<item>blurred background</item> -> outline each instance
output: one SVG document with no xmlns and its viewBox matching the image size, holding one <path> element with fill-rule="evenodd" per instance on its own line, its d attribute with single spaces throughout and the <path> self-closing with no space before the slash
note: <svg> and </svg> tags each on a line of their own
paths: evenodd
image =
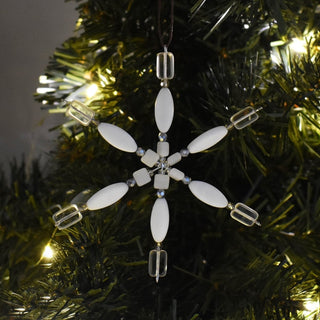
<svg viewBox="0 0 320 320">
<path fill-rule="evenodd" d="M 72 35 L 77 18 L 76 3 L 62 0 L 35 0 L 29 1 L 13 0 L 3 3 L 0 12 L 0 27 L 1 45 L 0 56 L 1 70 L 0 85 L 1 89 L 0 102 L 1 109 L 0 126 L 0 163 L 4 169 L 8 173 L 10 163 L 15 157 L 19 162 L 24 154 L 27 165 L 34 157 L 40 157 L 43 165 L 47 156 L 47 152 L 53 148 L 56 132 L 49 132 L 50 128 L 60 121 L 61 115 L 53 116 L 40 109 L 41 105 L 34 101 L 33 94 L 36 90 L 39 76 L 45 71 L 49 58 L 53 53 L 55 48 Z"/>
</svg>

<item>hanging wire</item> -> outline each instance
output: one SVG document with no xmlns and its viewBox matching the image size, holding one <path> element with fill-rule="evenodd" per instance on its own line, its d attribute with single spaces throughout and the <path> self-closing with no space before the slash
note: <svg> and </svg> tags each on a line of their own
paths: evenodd
<svg viewBox="0 0 320 320">
<path fill-rule="evenodd" d="M 168 48 L 172 40 L 173 35 L 173 31 L 174 11 L 174 0 L 170 0 L 170 6 L 171 4 L 170 13 L 170 20 L 169 29 L 167 33 L 163 33 L 162 31 L 161 24 L 162 20 L 161 18 L 162 4 L 162 0 L 158 0 L 158 32 L 161 46 L 165 48 Z M 164 37 L 165 39 L 165 35 L 167 35 L 167 40 L 165 43 Z"/>
</svg>

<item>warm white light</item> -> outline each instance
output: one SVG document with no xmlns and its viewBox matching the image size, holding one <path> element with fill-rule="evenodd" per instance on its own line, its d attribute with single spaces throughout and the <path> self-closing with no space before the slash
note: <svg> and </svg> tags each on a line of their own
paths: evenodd
<svg viewBox="0 0 320 320">
<path fill-rule="evenodd" d="M 272 47 L 276 47 L 284 45 L 286 43 L 282 40 L 276 40 L 278 41 L 274 41 L 270 42 L 270 46 Z"/>
<path fill-rule="evenodd" d="M 297 53 L 301 53 L 303 54 L 307 53 L 307 45 L 306 41 L 301 39 L 295 38 L 294 37 L 289 45 L 289 48 L 293 51 Z"/>
<path fill-rule="evenodd" d="M 310 316 L 311 317 L 313 318 L 316 313 L 319 312 L 319 301 L 310 300 L 306 300 L 304 303 L 304 308 L 307 309 L 302 312 L 302 313 L 306 318 Z"/>
<path fill-rule="evenodd" d="M 95 84 L 91 84 L 86 90 L 86 95 L 88 99 L 89 97 L 89 99 L 95 96 L 98 91 L 98 86 Z"/>
<path fill-rule="evenodd" d="M 282 64 L 281 63 L 281 59 L 279 55 L 279 53 L 278 55 L 275 51 L 273 54 L 272 52 L 270 56 L 272 61 L 272 62 L 278 65 Z"/>
<path fill-rule="evenodd" d="M 49 79 L 48 78 L 46 75 L 40 75 L 39 78 L 39 82 L 42 84 L 47 84 L 55 82 L 53 81 L 55 80 Z"/>
<path fill-rule="evenodd" d="M 42 255 L 42 258 L 51 259 L 53 258 L 54 254 L 53 250 L 52 249 L 48 243 L 45 248 Z"/>
<path fill-rule="evenodd" d="M 54 88 L 44 87 L 40 87 L 38 88 L 37 89 L 37 93 L 42 94 L 50 92 L 54 92 L 55 90 Z"/>
</svg>

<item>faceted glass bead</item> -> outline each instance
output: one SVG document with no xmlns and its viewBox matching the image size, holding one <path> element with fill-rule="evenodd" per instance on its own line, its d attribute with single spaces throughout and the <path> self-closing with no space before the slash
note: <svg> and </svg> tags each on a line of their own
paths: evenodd
<svg viewBox="0 0 320 320">
<path fill-rule="evenodd" d="M 255 109 L 251 107 L 247 107 L 233 115 L 230 119 L 231 123 L 233 124 L 236 129 L 240 130 L 248 126 L 254 122 L 259 118 L 259 116 Z"/>
<path fill-rule="evenodd" d="M 167 139 L 167 134 L 165 133 L 160 132 L 158 135 L 159 141 L 161 142 L 165 142 Z"/>
<path fill-rule="evenodd" d="M 133 178 L 127 180 L 127 185 L 130 187 L 134 187 L 136 184 L 136 180 Z"/>
<path fill-rule="evenodd" d="M 191 178 L 187 176 L 184 176 L 184 178 L 182 180 L 183 183 L 187 185 L 191 183 Z"/>
<path fill-rule="evenodd" d="M 260 224 L 257 220 L 259 216 L 259 215 L 256 211 L 242 203 L 237 203 L 231 211 L 230 214 L 232 218 L 241 223 L 247 226 L 252 226 L 255 224 L 261 225 Z"/>
<path fill-rule="evenodd" d="M 149 253 L 148 272 L 150 276 L 156 278 L 157 283 L 159 279 L 159 277 L 163 277 L 166 276 L 167 272 L 167 253 L 165 250 L 161 250 L 158 246 L 157 249 L 151 250 Z"/>
<path fill-rule="evenodd" d="M 187 157 L 190 153 L 188 149 L 182 149 L 180 152 L 181 156 L 183 157 Z"/>
<path fill-rule="evenodd" d="M 136 151 L 136 154 L 141 157 L 144 156 L 145 152 L 145 150 L 143 148 L 139 147 L 138 147 Z"/>
<path fill-rule="evenodd" d="M 161 80 L 166 79 L 172 79 L 174 76 L 174 55 L 170 52 L 161 52 L 157 54 L 156 65 L 156 72 L 157 78 Z"/>
<path fill-rule="evenodd" d="M 74 101 L 68 102 L 68 106 L 66 112 L 66 116 L 70 116 L 76 120 L 80 123 L 85 126 L 88 126 L 93 119 L 95 114 L 95 112 L 84 104 L 76 100 L 72 100 Z"/>
<path fill-rule="evenodd" d="M 78 222 L 82 219 L 82 216 L 80 211 L 77 205 L 73 204 L 69 206 L 62 209 L 55 213 L 52 217 L 56 227 L 60 230 L 65 229 L 73 225 Z"/>
<path fill-rule="evenodd" d="M 157 197 L 159 198 L 163 198 L 165 195 L 165 191 L 163 190 L 158 190 L 157 193 Z"/>
</svg>

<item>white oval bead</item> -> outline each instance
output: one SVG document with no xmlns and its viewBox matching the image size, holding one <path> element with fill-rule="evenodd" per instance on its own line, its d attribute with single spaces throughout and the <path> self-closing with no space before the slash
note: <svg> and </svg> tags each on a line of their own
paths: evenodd
<svg viewBox="0 0 320 320">
<path fill-rule="evenodd" d="M 161 88 L 157 96 L 155 103 L 155 120 L 159 131 L 163 133 L 165 133 L 169 130 L 173 120 L 174 112 L 174 104 L 172 96 L 170 90 L 167 88 Z"/>
<path fill-rule="evenodd" d="M 167 162 L 169 166 L 172 166 L 177 163 L 181 161 L 181 157 L 182 158 L 180 153 L 178 152 L 177 152 L 173 154 L 167 158 Z"/>
<path fill-rule="evenodd" d="M 184 178 L 185 174 L 181 171 L 175 168 L 171 168 L 173 169 L 170 169 L 168 173 L 169 177 L 177 181 L 181 181 Z"/>
<path fill-rule="evenodd" d="M 203 202 L 209 205 L 214 207 L 223 208 L 227 206 L 228 205 L 228 201 L 226 198 L 218 189 L 211 185 L 205 182 L 199 181 L 192 181 L 188 186 L 193 195 Z"/>
<path fill-rule="evenodd" d="M 195 153 L 203 151 L 211 147 L 220 141 L 228 132 L 227 128 L 223 126 L 219 126 L 214 128 L 213 128 L 203 133 L 192 141 L 187 147 L 187 148 L 190 152 L 191 153 Z"/>
<path fill-rule="evenodd" d="M 151 231 L 154 241 L 158 243 L 161 243 L 164 239 L 167 233 L 169 225 L 169 210 L 167 202 L 164 197 L 156 200 L 152 209 L 151 217 L 150 222 Z"/>
<path fill-rule="evenodd" d="M 121 183 L 116 183 L 108 186 L 100 190 L 90 197 L 86 204 L 89 210 L 96 210 L 107 207 L 113 204 L 122 198 L 127 192 L 129 188 L 127 184 L 123 182 L 119 182 Z"/>
<path fill-rule="evenodd" d="M 131 135 L 121 128 L 112 124 L 106 123 L 100 123 L 98 126 L 98 130 L 102 137 L 110 144 L 116 148 L 126 152 L 136 152 L 137 148 L 137 145 L 135 141 L 131 136 Z"/>
</svg>

